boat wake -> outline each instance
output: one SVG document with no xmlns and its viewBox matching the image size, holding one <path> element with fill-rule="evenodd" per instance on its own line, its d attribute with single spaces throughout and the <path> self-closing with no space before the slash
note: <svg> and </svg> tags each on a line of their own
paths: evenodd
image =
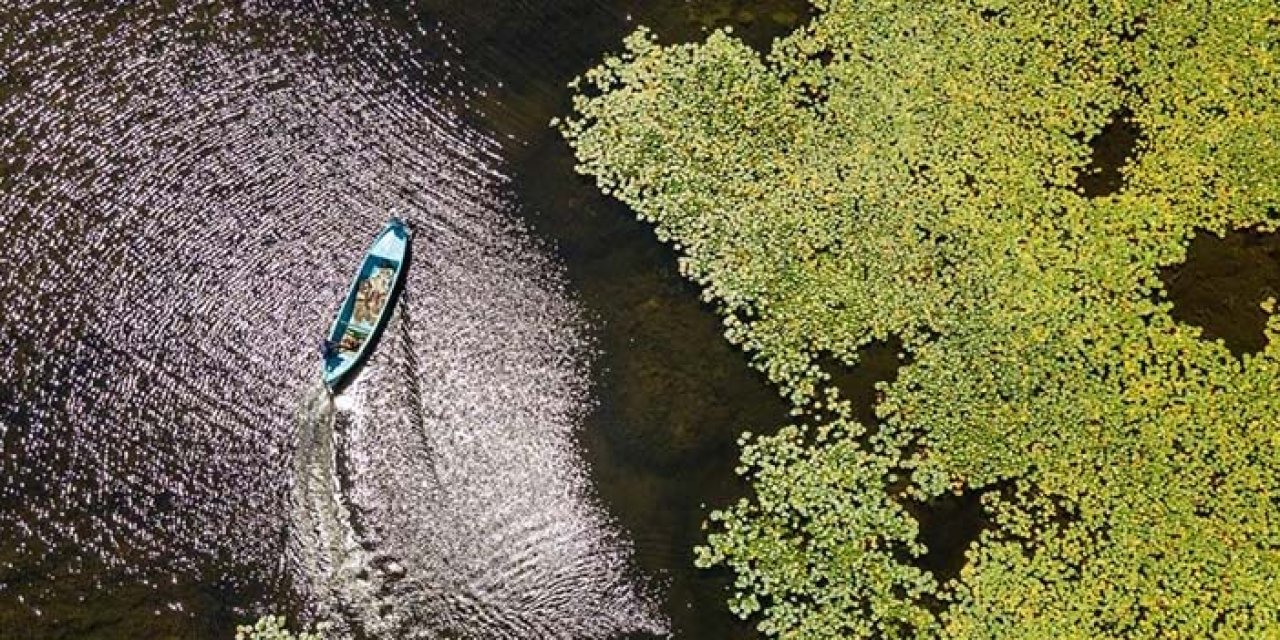
<svg viewBox="0 0 1280 640">
<path fill-rule="evenodd" d="M 287 556 L 301 580 L 295 586 L 315 608 L 317 617 L 336 625 L 339 633 L 350 633 L 349 612 L 370 608 L 386 590 L 383 576 L 368 569 L 373 564 L 371 555 L 362 545 L 353 523 L 350 507 L 344 503 L 338 474 L 336 426 L 337 410 L 327 389 L 319 384 L 304 400 L 295 417 L 294 424 L 297 439 L 294 463 L 294 484 L 290 495 L 291 527 Z"/>
<path fill-rule="evenodd" d="M 320 387 L 308 394 L 295 417 L 296 446 L 289 555 L 294 581 L 313 618 L 330 622 L 340 636 L 412 638 L 606 638 L 634 632 L 660 635 L 667 630 L 651 599 L 637 593 L 627 559 L 627 545 L 592 504 L 571 437 L 584 403 L 584 385 L 576 357 L 534 345 L 575 345 L 570 332 L 554 340 L 545 330 L 515 331 L 486 309 L 495 304 L 435 276 L 431 296 L 415 297 L 412 280 L 367 367 L 343 394 L 333 399 Z M 526 317 L 551 311 L 556 303 L 526 285 L 523 298 L 499 302 Z M 517 287 L 477 282 L 487 291 L 517 291 Z M 503 281 L 518 271 L 490 276 Z M 506 349 L 481 348 L 498 342 Z"/>
</svg>

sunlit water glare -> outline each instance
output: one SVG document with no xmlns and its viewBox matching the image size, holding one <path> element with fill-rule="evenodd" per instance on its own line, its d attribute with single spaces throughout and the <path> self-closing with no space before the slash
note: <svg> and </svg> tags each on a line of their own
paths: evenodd
<svg viewBox="0 0 1280 640">
<path fill-rule="evenodd" d="M 132 3 L 110 10 L 21 0 L 7 4 L 0 27 L 0 388 L 0 600 L 55 628 L 58 614 L 41 608 L 73 589 L 110 591 L 122 584 L 145 584 L 159 593 L 213 571 L 229 592 L 298 593 L 303 610 L 334 621 L 342 632 L 380 637 L 599 638 L 664 627 L 630 575 L 627 546 L 592 498 L 573 435 L 586 410 L 589 346 L 559 269 L 513 220 L 495 143 L 459 117 L 478 96 L 459 81 L 459 57 L 445 26 L 389 25 L 390 17 L 357 5 L 286 10 L 269 3 Z M 318 390 L 317 344 L 368 241 L 393 210 L 416 230 L 412 268 L 399 311 L 359 380 L 333 406 Z M 163 615 L 181 617 L 185 605 L 175 600 Z"/>
</svg>

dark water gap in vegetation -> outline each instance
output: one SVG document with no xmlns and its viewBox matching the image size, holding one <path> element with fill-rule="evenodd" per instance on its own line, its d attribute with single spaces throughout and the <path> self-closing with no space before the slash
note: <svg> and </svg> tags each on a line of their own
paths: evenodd
<svg viewBox="0 0 1280 640">
<path fill-rule="evenodd" d="M 1202 328 L 1205 340 L 1221 339 L 1232 353 L 1238 356 L 1259 351 L 1266 346 L 1265 328 L 1268 314 L 1259 306 L 1268 298 L 1280 298 L 1280 234 L 1244 229 L 1229 232 L 1222 237 L 1203 231 L 1198 232 L 1189 244 L 1186 260 L 1181 264 L 1162 270 L 1160 276 L 1169 299 L 1173 304 L 1171 314 L 1176 320 Z"/>
<path fill-rule="evenodd" d="M 982 506 L 981 499 L 984 491 L 967 491 L 960 494 L 947 493 L 923 503 L 914 503 L 906 507 L 920 525 L 920 538 L 929 551 L 917 561 L 920 566 L 929 571 L 941 582 L 957 578 L 967 561 L 966 553 L 972 544 L 977 541 L 982 531 L 990 527 L 990 523 Z"/>
<path fill-rule="evenodd" d="M 911 361 L 905 352 L 900 338 L 894 337 L 886 340 L 873 342 L 857 350 L 857 363 L 853 366 L 848 366 L 827 352 L 818 359 L 818 367 L 830 377 L 828 383 L 838 391 L 839 397 L 850 401 L 853 406 L 854 418 L 873 431 L 878 422 L 875 410 L 880 394 L 876 386 L 881 383 L 892 383 L 897 377 L 898 370 Z"/>
<path fill-rule="evenodd" d="M 1088 141 L 1091 152 L 1090 163 L 1080 171 L 1077 177 L 1077 186 L 1086 197 L 1104 197 L 1120 191 L 1124 182 L 1122 170 L 1134 157 L 1142 136 L 1141 128 L 1133 121 L 1133 113 L 1123 107 L 1114 113 L 1100 132 Z"/>
<path fill-rule="evenodd" d="M 981 503 L 981 496 L 994 488 L 942 494 L 923 503 L 904 495 L 910 473 L 903 472 L 886 486 L 887 493 L 914 518 L 919 526 L 920 540 L 929 550 L 921 558 L 903 558 L 904 562 L 929 571 L 941 582 L 956 578 L 967 561 L 966 552 L 990 524 Z M 910 354 L 905 353 L 900 339 L 893 337 L 887 340 L 874 342 L 859 349 L 856 366 L 850 367 L 828 354 L 819 359 L 819 367 L 830 376 L 829 384 L 838 390 L 840 398 L 849 400 L 853 407 L 853 417 L 869 429 L 860 439 L 868 445 L 879 429 L 879 419 L 874 409 L 881 399 L 880 384 L 893 384 L 901 367 L 911 364 Z"/>
<path fill-rule="evenodd" d="M 980 489 L 969 489 L 959 493 L 948 492 L 922 502 L 905 495 L 906 475 L 886 487 L 891 496 L 915 520 L 919 530 L 919 540 L 928 549 L 923 556 L 917 558 L 901 557 L 901 562 L 928 571 L 940 584 L 958 578 L 968 559 L 966 553 L 984 531 L 994 528 L 982 504 L 983 494 L 1004 489 L 1004 484 Z M 935 603 L 935 608 L 941 609 L 941 603 Z"/>
</svg>

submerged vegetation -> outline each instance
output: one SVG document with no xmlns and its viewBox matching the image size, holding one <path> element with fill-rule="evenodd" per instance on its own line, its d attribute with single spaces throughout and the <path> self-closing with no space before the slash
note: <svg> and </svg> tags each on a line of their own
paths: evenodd
<svg viewBox="0 0 1280 640">
<path fill-rule="evenodd" d="M 1263 348 L 1239 356 L 1171 315 L 1158 274 L 1185 259 L 1187 240 L 1199 231 L 1276 230 L 1280 212 L 1280 11 L 1273 2 L 924 2 L 821 0 L 814 21 L 778 42 L 765 60 L 724 31 L 702 43 L 662 46 L 643 29 L 626 40 L 626 51 L 585 75 L 574 118 L 561 125 L 586 173 L 634 209 L 682 252 L 681 269 L 722 312 L 728 336 L 794 403 L 797 421 L 768 436 L 745 436 L 742 467 L 755 496 L 716 512 L 700 564 L 729 566 L 738 577 L 730 607 L 771 635 L 790 638 L 911 637 L 1257 637 L 1280 630 L 1280 322 L 1271 314 Z M 883 388 L 874 421 L 861 420 L 818 363 L 829 358 L 854 366 L 860 346 L 897 339 L 910 359 Z M 917 513 L 948 494 L 980 502 L 983 524 L 956 575 L 933 570 Z M 1136 148 L 1103 189 L 1084 190 L 1097 167 L 1089 141 L 1122 124 Z"/>
</svg>

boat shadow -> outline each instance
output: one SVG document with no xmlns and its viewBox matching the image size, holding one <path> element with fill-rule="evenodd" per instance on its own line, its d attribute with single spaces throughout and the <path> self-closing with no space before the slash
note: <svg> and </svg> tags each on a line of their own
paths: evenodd
<svg viewBox="0 0 1280 640">
<path fill-rule="evenodd" d="M 351 374 L 345 377 L 343 383 L 332 389 L 332 395 L 337 396 L 353 381 L 358 379 L 376 351 L 380 348 L 384 330 L 394 331 L 393 337 L 398 339 L 400 349 L 390 361 L 397 374 L 395 379 L 403 383 L 403 391 L 406 395 L 406 416 L 414 433 L 420 437 L 430 465 L 432 477 L 438 480 L 435 464 L 435 449 L 427 425 L 429 411 L 426 404 L 422 381 L 423 370 L 416 346 L 415 321 L 412 288 L 408 285 L 415 277 L 412 266 L 414 261 L 413 242 L 406 247 L 401 276 L 391 294 L 395 307 L 394 317 L 376 330 L 369 338 L 370 342 L 364 357 L 353 366 Z"/>
<path fill-rule="evenodd" d="M 423 368 L 415 344 L 415 321 L 411 292 L 407 289 L 398 300 L 397 316 L 396 320 L 402 351 L 398 360 L 400 378 L 404 383 L 408 406 L 406 416 L 414 433 L 420 438 L 422 447 L 426 454 L 425 464 L 429 465 L 431 475 L 438 488 L 440 484 L 436 466 L 436 451 L 427 426 L 429 410 L 426 404 L 422 381 Z M 413 276 L 407 271 L 401 283 L 406 283 Z M 440 415 L 429 416 L 439 422 Z"/>
</svg>

